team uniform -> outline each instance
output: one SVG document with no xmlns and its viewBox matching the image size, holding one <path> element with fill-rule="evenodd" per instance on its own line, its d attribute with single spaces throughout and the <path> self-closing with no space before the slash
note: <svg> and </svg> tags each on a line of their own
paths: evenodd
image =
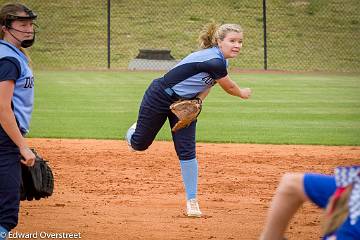
<svg viewBox="0 0 360 240">
<path fill-rule="evenodd" d="M 326 208 L 330 198 L 334 194 L 338 188 L 344 187 L 350 184 L 354 184 L 349 203 L 349 215 L 344 223 L 333 233 L 323 238 L 324 240 L 331 239 L 332 236 L 339 240 L 360 240 L 360 219 L 359 221 L 360 213 L 360 166 L 357 167 L 347 168 L 338 168 L 335 173 L 335 176 L 316 174 L 311 174 L 309 173 L 304 175 L 304 189 L 306 194 L 311 201 L 321 208 Z"/>
<path fill-rule="evenodd" d="M 200 50 L 191 54 L 186 57 L 162 77 L 154 80 L 147 89 L 141 103 L 135 131 L 128 131 L 126 138 L 129 144 L 135 150 L 141 151 L 146 149 L 150 146 L 167 119 L 169 119 L 171 129 L 176 123 L 178 119 L 169 109 L 170 105 L 175 102 L 182 99 L 193 99 L 200 93 L 215 85 L 217 80 L 226 76 L 228 63 L 219 48 L 215 47 Z M 196 129 L 196 120 L 187 127 L 171 133 L 173 140 L 176 152 L 179 158 L 184 182 L 188 200 L 196 197 L 197 187 L 198 164 L 196 158 L 196 141 L 195 137 Z"/>
<path fill-rule="evenodd" d="M 29 66 L 28 58 L 17 48 L 13 45 L 0 39 L 0 81 L 15 80 L 15 86 L 11 105 L 20 131 L 24 135 L 28 132 L 33 108 L 34 90 L 34 79 L 32 71 Z M 9 231 L 17 225 L 18 221 L 18 217 L 20 197 L 21 170 L 20 153 L 19 149 L 6 133 L 0 124 L 0 232 Z"/>
<path fill-rule="evenodd" d="M 181 99 L 190 99 L 194 98 L 201 92 L 211 87 L 215 84 L 215 80 L 223 77 L 227 75 L 227 60 L 225 60 L 221 52 L 217 47 L 196 51 L 185 58 L 161 78 L 154 80 L 145 93 L 140 107 L 136 130 L 131 139 L 131 146 L 136 150 L 144 150 L 148 148 L 165 122 L 168 117 L 171 127 L 173 127 L 178 119 L 169 111 L 169 106 L 174 102 Z M 195 128 L 196 122 L 193 122 L 189 127 L 180 130 L 173 134 L 173 138 L 177 154 L 181 160 L 187 160 L 195 158 Z"/>
</svg>

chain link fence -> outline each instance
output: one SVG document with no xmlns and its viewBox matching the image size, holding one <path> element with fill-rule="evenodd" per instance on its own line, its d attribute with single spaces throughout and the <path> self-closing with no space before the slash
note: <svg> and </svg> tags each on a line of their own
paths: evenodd
<svg viewBox="0 0 360 240">
<path fill-rule="evenodd" d="M 214 20 L 220 23 L 239 23 L 244 29 L 244 46 L 239 57 L 230 61 L 230 67 L 237 69 L 254 69 L 315 71 L 360 72 L 360 0 L 354 0 L 243 0 L 160 0 L 156 1 L 140 0 L 93 0 L 66 0 L 56 1 L 24 0 L 23 2 L 38 13 L 38 23 L 40 30 L 36 37 L 37 41 L 30 51 L 34 62 L 34 67 L 38 69 L 112 69 L 128 69 L 130 63 L 139 53 L 139 49 L 153 49 L 170 50 L 173 57 L 178 61 L 191 52 L 197 50 L 197 37 L 204 24 Z M 266 6 L 266 43 L 264 39 L 264 6 Z M 264 52 L 268 58 L 264 60 Z M 1 4 L 8 2 L 0 0 Z"/>
<path fill-rule="evenodd" d="M 274 69 L 336 71 L 345 72 L 360 72 L 360 1 L 346 0 L 326 0 L 300 1 L 293 0 L 289 1 L 269 1 L 267 10 L 268 20 L 268 56 L 269 68 Z"/>
</svg>

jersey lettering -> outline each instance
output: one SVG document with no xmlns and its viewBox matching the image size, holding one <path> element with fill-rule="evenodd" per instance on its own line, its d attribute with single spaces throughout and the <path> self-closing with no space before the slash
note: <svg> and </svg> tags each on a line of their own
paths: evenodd
<svg viewBox="0 0 360 240">
<path fill-rule="evenodd" d="M 208 75 L 208 76 L 202 78 L 202 81 L 206 84 L 212 86 L 214 86 L 216 83 L 216 81 Z"/>
<path fill-rule="evenodd" d="M 24 88 L 33 88 L 34 86 L 34 77 L 26 77 L 25 80 Z"/>
</svg>

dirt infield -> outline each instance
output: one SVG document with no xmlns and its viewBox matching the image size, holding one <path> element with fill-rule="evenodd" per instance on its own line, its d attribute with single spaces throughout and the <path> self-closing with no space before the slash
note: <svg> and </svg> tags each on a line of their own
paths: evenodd
<svg viewBox="0 0 360 240">
<path fill-rule="evenodd" d="M 29 139 L 29 143 L 39 151 L 44 158 L 48 159 L 54 171 L 56 188 L 53 196 L 45 200 L 21 203 L 19 225 L 12 233 L 36 233 L 41 234 L 62 233 L 80 233 L 81 239 L 95 240 L 102 239 L 198 239 L 257 239 L 264 223 L 265 215 L 277 184 L 282 174 L 291 171 L 309 171 L 323 173 L 331 173 L 336 165 L 360 164 L 360 147 L 290 146 L 238 144 L 197 144 L 199 164 L 199 202 L 204 215 L 201 219 L 186 218 L 184 214 L 185 200 L 179 165 L 171 142 L 155 142 L 148 151 L 137 153 L 129 152 L 124 141 L 104 140 L 70 140 L 48 139 Z M 307 203 L 295 217 L 288 230 L 287 235 L 289 239 L 319 239 L 320 210 Z"/>
</svg>

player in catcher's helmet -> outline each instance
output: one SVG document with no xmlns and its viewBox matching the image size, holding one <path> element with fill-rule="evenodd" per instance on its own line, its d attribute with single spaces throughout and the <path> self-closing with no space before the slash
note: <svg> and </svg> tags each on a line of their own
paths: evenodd
<svg viewBox="0 0 360 240">
<path fill-rule="evenodd" d="M 18 224 L 18 217 L 20 198 L 21 163 L 31 167 L 34 163 L 35 159 L 34 153 L 30 150 L 24 137 L 29 130 L 30 121 L 33 108 L 34 94 L 34 79 L 32 71 L 29 65 L 30 60 L 24 49 L 31 46 L 35 41 L 34 21 L 37 17 L 35 13 L 23 4 L 17 3 L 9 3 L 1 7 L 0 12 L 0 240 L 5 239 L 7 233 Z"/>
<path fill-rule="evenodd" d="M 176 151 L 180 161 L 180 166 L 186 193 L 187 203 L 187 216 L 200 217 L 201 213 L 198 205 L 197 196 L 198 162 L 196 158 L 195 144 L 196 120 L 202 100 L 206 97 L 212 87 L 217 83 L 229 94 L 244 99 L 250 98 L 251 92 L 249 88 L 241 88 L 233 81 L 229 78 L 227 70 L 228 63 L 228 59 L 237 57 L 242 47 L 243 37 L 243 32 L 240 26 L 235 24 L 224 24 L 219 26 L 213 22 L 205 27 L 200 36 L 200 50 L 190 54 L 182 60 L 174 67 L 162 77 L 154 80 L 145 92 L 141 105 L 137 122 L 130 127 L 126 134 L 126 139 L 131 150 L 142 151 L 147 149 L 151 144 L 167 119 L 169 119 L 170 126 Z M 177 117 L 184 114 L 175 115 L 172 111 L 176 102 L 193 99 L 191 110 L 187 110 L 195 117 L 183 118 L 186 120 L 193 119 L 179 128 L 177 122 L 184 120 Z"/>
</svg>

